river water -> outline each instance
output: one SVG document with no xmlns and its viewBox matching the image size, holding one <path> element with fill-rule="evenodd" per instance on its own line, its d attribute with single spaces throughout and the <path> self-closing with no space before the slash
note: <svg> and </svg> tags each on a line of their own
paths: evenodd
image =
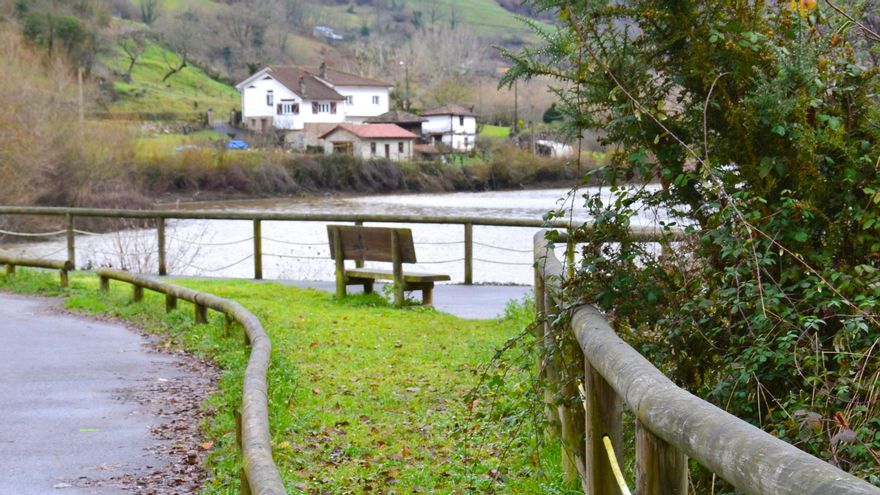
<svg viewBox="0 0 880 495">
<path fill-rule="evenodd" d="M 466 193 L 396 195 L 352 197 L 334 196 L 198 203 L 168 206 L 175 209 L 226 211 L 362 214 L 390 214 L 540 219 L 550 209 L 568 208 L 575 221 L 587 220 L 581 191 L 575 194 L 565 189 Z M 167 263 L 169 275 L 250 278 L 254 275 L 252 222 L 229 220 L 169 220 L 166 227 Z M 313 280 L 334 280 L 334 266 L 329 254 L 325 222 L 264 221 L 262 225 L 263 275 L 266 279 Z M 473 226 L 474 256 L 473 277 L 475 283 L 532 284 L 532 268 L 532 239 L 536 229 L 529 228 Z M 83 232 L 76 237 L 77 267 L 86 269 L 106 266 L 150 273 L 157 273 L 156 230 L 127 230 L 99 235 Z M 368 224 L 406 226 L 412 228 L 418 262 L 413 271 L 450 274 L 453 283 L 463 282 L 464 228 L 460 225 L 412 224 Z M 63 239 L 39 243 L 0 246 L 5 252 L 54 259 L 65 259 L 66 249 Z M 655 216 L 647 212 L 634 219 L 634 223 L 650 224 L 656 221 Z"/>
</svg>

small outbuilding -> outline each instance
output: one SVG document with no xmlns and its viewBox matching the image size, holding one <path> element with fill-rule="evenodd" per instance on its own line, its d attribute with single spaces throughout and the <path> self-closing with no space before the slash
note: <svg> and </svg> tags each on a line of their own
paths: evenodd
<svg viewBox="0 0 880 495">
<path fill-rule="evenodd" d="M 418 136 L 394 124 L 340 124 L 320 137 L 324 143 L 325 154 L 342 153 L 365 159 L 378 158 L 384 158 L 396 161 L 412 160 L 414 143 Z"/>
<path fill-rule="evenodd" d="M 422 124 L 422 135 L 426 137 L 431 144 L 441 143 L 458 152 L 466 152 L 475 149 L 477 130 L 476 114 L 471 109 L 460 105 L 450 104 L 422 112 L 421 116 L 428 120 Z"/>
</svg>

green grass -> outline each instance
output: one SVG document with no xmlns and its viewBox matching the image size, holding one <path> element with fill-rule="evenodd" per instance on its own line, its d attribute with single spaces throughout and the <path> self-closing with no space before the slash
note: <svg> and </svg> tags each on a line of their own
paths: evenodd
<svg viewBox="0 0 880 495">
<path fill-rule="evenodd" d="M 218 6 L 218 2 L 215 0 L 160 0 L 160 15 L 164 13 L 177 13 L 182 11 L 190 6 L 207 9 L 213 8 Z M 132 2 L 136 7 L 140 7 L 140 0 L 133 0 Z"/>
<path fill-rule="evenodd" d="M 422 11 L 422 22 L 430 27 L 432 12 L 434 13 L 434 24 L 450 26 L 454 16 L 457 25 L 467 25 L 478 35 L 495 40 L 536 40 L 535 36 L 531 29 L 517 19 L 516 15 L 505 9 L 493 0 L 406 0 L 397 4 L 404 4 L 411 12 Z M 349 4 L 334 5 L 331 1 L 320 5 L 313 4 L 308 7 L 316 13 L 316 17 L 325 19 L 324 23 L 346 34 L 358 32 L 366 19 L 368 23 L 376 17 L 376 8 L 371 6 L 354 6 L 354 12 L 349 12 Z M 387 10 L 382 15 L 386 20 L 390 14 Z M 550 26 L 546 25 L 547 29 L 554 29 Z"/>
<path fill-rule="evenodd" d="M 270 416 L 275 457 L 291 493 L 574 493 L 560 483 L 558 452 L 533 456 L 534 427 L 524 420 L 522 403 L 529 395 L 526 374 L 520 369 L 504 370 L 504 379 L 481 380 L 481 371 L 499 346 L 518 333 L 530 317 L 527 305 L 511 305 L 506 318 L 486 321 L 466 320 L 417 306 L 397 311 L 376 295 L 350 297 L 338 302 L 327 293 L 267 283 L 179 280 L 182 285 L 237 300 L 259 317 L 274 344 L 270 376 Z M 213 314 L 208 325 L 193 326 L 190 305 L 181 302 L 179 311 L 164 314 L 164 298 L 148 292 L 143 303 L 130 303 L 131 288 L 125 284 L 113 282 L 109 295 L 98 294 L 96 276 L 79 273 L 72 277 L 70 290 L 58 291 L 56 277 L 48 272 L 23 271 L 12 277 L 0 276 L 0 290 L 67 294 L 67 307 L 88 313 L 122 317 L 166 337 L 169 343 L 215 360 L 224 370 L 219 390 L 204 406 L 215 413 L 214 421 L 204 426 L 205 434 L 215 445 L 210 459 L 213 475 L 204 493 L 233 493 L 237 479 L 232 409 L 238 405 L 245 355 L 241 348 L 241 329 L 230 337 L 224 335 L 221 315 Z M 483 393 L 472 397 L 469 392 L 479 389 Z"/>
<path fill-rule="evenodd" d="M 181 58 L 174 52 L 167 50 L 152 42 L 147 42 L 146 47 L 133 70 L 130 83 L 120 80 L 115 81 L 114 85 L 118 98 L 111 107 L 111 112 L 170 112 L 181 113 L 204 112 L 213 107 L 216 115 L 222 118 L 232 109 L 240 106 L 240 97 L 238 91 L 233 87 L 213 79 L 201 69 L 193 65 L 189 65 L 162 83 L 162 79 L 169 70 L 169 66 L 177 66 Z M 127 68 L 128 60 L 118 46 L 113 55 L 107 57 L 102 60 L 106 65 L 119 74 L 124 74 Z"/>
<path fill-rule="evenodd" d="M 143 158 L 158 157 L 170 155 L 177 152 L 177 149 L 182 146 L 213 147 L 217 141 L 225 141 L 229 137 L 209 129 L 205 129 L 185 135 L 177 133 L 152 135 L 142 137 L 137 141 L 135 149 L 136 156 Z"/>
<path fill-rule="evenodd" d="M 480 127 L 479 137 L 498 138 L 508 138 L 510 133 L 510 127 L 506 126 L 498 126 L 485 124 Z"/>
</svg>

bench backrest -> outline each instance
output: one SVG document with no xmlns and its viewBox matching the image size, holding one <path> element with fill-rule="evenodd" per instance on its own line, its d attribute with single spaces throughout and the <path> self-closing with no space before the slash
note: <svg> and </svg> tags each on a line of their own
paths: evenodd
<svg viewBox="0 0 880 495">
<path fill-rule="evenodd" d="M 331 257 L 337 260 L 337 243 L 335 239 L 338 235 L 342 259 L 365 261 L 394 262 L 392 248 L 392 234 L 397 234 L 401 263 L 416 263 L 416 258 L 411 229 L 404 228 L 369 227 L 342 225 L 327 225 Z"/>
</svg>

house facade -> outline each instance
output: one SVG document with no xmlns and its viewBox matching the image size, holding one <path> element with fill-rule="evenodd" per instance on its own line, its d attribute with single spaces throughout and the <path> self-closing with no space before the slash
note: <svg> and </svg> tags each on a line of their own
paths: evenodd
<svg viewBox="0 0 880 495">
<path fill-rule="evenodd" d="M 383 114 L 389 110 L 391 83 L 354 75 L 330 69 L 323 65 L 316 70 L 287 66 L 268 66 L 236 85 L 241 94 L 242 122 L 245 127 L 256 132 L 267 132 L 273 129 L 293 131 L 302 131 L 310 124 L 336 124 L 345 122 L 360 123 L 367 118 Z"/>
<path fill-rule="evenodd" d="M 440 107 L 423 112 L 420 115 L 428 121 L 422 123 L 422 135 L 432 144 L 442 143 L 455 151 L 464 152 L 474 150 L 477 132 L 476 115 L 469 109 L 459 105 L 445 105 Z"/>
<path fill-rule="evenodd" d="M 336 153 L 347 154 L 363 159 L 382 158 L 395 161 L 405 161 L 412 160 L 416 135 L 394 124 L 349 124 L 345 123 L 338 125 L 328 132 L 320 136 L 324 144 L 324 150 L 327 155 Z"/>
</svg>

